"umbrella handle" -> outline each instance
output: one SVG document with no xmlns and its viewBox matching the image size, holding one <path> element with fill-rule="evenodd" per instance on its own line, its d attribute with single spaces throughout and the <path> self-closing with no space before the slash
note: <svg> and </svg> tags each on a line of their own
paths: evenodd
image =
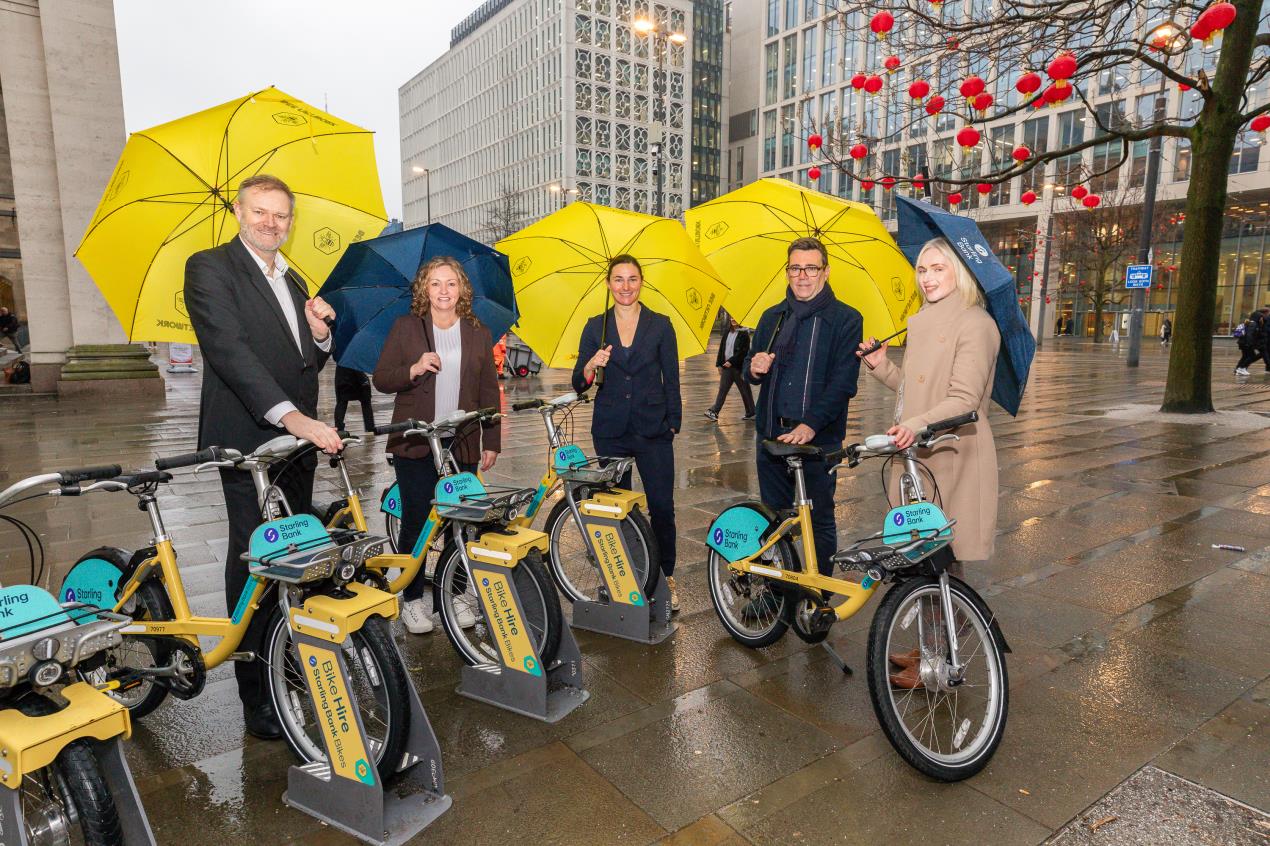
<svg viewBox="0 0 1270 846">
<path fill-rule="evenodd" d="M 607 315 L 609 308 L 609 291 L 606 285 L 606 290 L 604 310 L 601 315 L 601 336 L 599 348 L 603 349 L 606 345 Z M 596 366 L 593 383 L 597 388 L 603 386 L 605 378 L 605 367 L 601 366 Z"/>
<path fill-rule="evenodd" d="M 779 317 L 776 326 L 766 347 L 762 352 L 770 354 L 775 342 L 779 335 L 785 318 L 788 312 L 782 312 Z"/>
<path fill-rule="evenodd" d="M 866 356 L 871 354 L 881 348 L 883 344 L 890 340 L 907 331 L 907 326 L 885 338 L 877 341 L 876 342 L 860 352 L 860 356 Z"/>
</svg>

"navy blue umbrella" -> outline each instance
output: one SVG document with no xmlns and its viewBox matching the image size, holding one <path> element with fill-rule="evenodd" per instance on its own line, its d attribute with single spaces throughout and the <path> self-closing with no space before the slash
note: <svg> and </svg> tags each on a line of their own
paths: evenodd
<svg viewBox="0 0 1270 846">
<path fill-rule="evenodd" d="M 897 196 L 898 226 L 897 243 L 910 262 L 915 264 L 921 247 L 932 238 L 944 238 L 951 244 L 973 275 L 984 293 L 988 311 L 998 325 L 1001 337 L 1001 345 L 991 398 L 1012 415 L 1017 415 L 1035 351 L 1035 342 L 1018 302 L 1013 274 L 996 258 L 974 220 L 944 211 L 927 202 L 917 202 Z"/>
<path fill-rule="evenodd" d="M 517 321 L 518 314 L 507 256 L 442 224 L 432 224 L 350 244 L 318 293 L 336 310 L 337 318 L 333 332 L 335 357 L 338 365 L 370 373 L 375 369 L 383 344 L 394 321 L 410 309 L 414 276 L 422 265 L 436 256 L 452 256 L 462 264 L 473 288 L 473 313 L 490 331 L 495 342 Z"/>
</svg>

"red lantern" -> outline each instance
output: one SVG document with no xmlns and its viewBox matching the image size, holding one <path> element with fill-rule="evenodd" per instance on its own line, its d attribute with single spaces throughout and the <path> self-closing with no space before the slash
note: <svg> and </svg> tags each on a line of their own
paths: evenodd
<svg viewBox="0 0 1270 846">
<path fill-rule="evenodd" d="M 925 109 L 928 114 L 933 116 L 941 111 L 945 104 L 945 99 L 939 95 L 934 95 L 926 104 Z"/>
<path fill-rule="evenodd" d="M 882 11 L 875 14 L 870 21 L 870 30 L 880 39 L 885 39 L 887 35 L 892 29 L 895 22 L 894 17 L 890 12 Z"/>
<path fill-rule="evenodd" d="M 1192 29 L 1192 35 L 1209 43 L 1234 21 L 1237 14 L 1236 8 L 1230 2 L 1220 2 L 1211 6 L 1199 15 Z M 1201 29 L 1200 33 L 1196 33 L 1196 28 Z"/>
<path fill-rule="evenodd" d="M 1032 108 L 1037 109 L 1043 108 L 1048 103 L 1043 96 L 1038 96 L 1031 101 Z"/>
<path fill-rule="evenodd" d="M 820 179 L 821 175 L 821 171 L 819 167 L 813 166 L 809 168 L 807 174 L 810 181 L 814 182 Z"/>
<path fill-rule="evenodd" d="M 1067 99 L 1071 96 L 1072 89 L 1070 84 L 1060 88 L 1056 82 L 1045 89 L 1042 99 L 1049 105 L 1055 105 Z"/>
<path fill-rule="evenodd" d="M 815 150 L 819 148 L 823 145 L 823 137 L 819 134 L 811 134 L 807 140 L 808 149 Z"/>
<path fill-rule="evenodd" d="M 911 98 L 919 101 L 924 99 L 930 93 L 930 87 L 929 83 L 923 80 L 917 80 L 910 84 L 908 88 L 908 93 Z"/>
<path fill-rule="evenodd" d="M 1076 185 L 1071 192 L 1071 197 L 1076 200 L 1081 200 L 1086 197 L 1089 193 L 1088 189 L 1082 185 Z"/>
<path fill-rule="evenodd" d="M 1270 129 L 1270 115 L 1263 114 L 1253 118 L 1250 124 L 1250 128 L 1254 131 L 1263 133 Z"/>
<path fill-rule="evenodd" d="M 992 192 L 994 186 L 989 183 L 978 183 L 976 187 L 977 192 L 981 195 L 986 195 Z"/>
<path fill-rule="evenodd" d="M 860 184 L 863 191 L 871 191 L 876 183 L 870 180 L 862 180 Z"/>
<path fill-rule="evenodd" d="M 879 182 L 883 189 L 889 191 L 895 186 L 896 182 L 895 178 L 890 176 L 884 176 Z"/>
<path fill-rule="evenodd" d="M 868 156 L 868 148 L 863 144 L 856 144 L 849 149 L 849 155 L 856 160 L 861 160 Z"/>
<path fill-rule="evenodd" d="M 900 68 L 902 63 L 898 56 L 892 55 L 885 58 L 884 66 L 888 72 L 893 73 Z"/>
<path fill-rule="evenodd" d="M 1031 155 L 1031 151 L 1024 145 L 1019 145 L 1012 151 L 1011 155 L 1014 160 L 1018 162 L 1025 162 Z"/>
<path fill-rule="evenodd" d="M 925 180 L 920 176 L 918 176 L 913 179 L 912 184 L 914 191 L 920 193 L 924 192 L 925 186 Z"/>
<path fill-rule="evenodd" d="M 1077 61 L 1075 55 L 1070 52 L 1063 52 L 1051 62 L 1047 69 L 1048 76 L 1054 81 L 1054 85 L 1059 88 L 1065 88 L 1069 85 L 1068 80 L 1073 76 L 1077 69 Z"/>
<path fill-rule="evenodd" d="M 1206 44 L 1211 43 L 1214 34 L 1204 21 L 1198 20 L 1190 27 L 1190 33 L 1193 39 L 1204 42 Z"/>
<path fill-rule="evenodd" d="M 962 147 L 963 151 L 968 151 L 977 145 L 981 138 L 980 132 L 972 127 L 965 127 L 958 132 L 956 136 L 957 143 Z"/>
<path fill-rule="evenodd" d="M 994 101 L 993 95 L 985 92 L 978 95 L 973 99 L 972 104 L 973 108 L 981 113 L 985 113 L 992 105 Z"/>
<path fill-rule="evenodd" d="M 1171 272 L 1176 272 L 1178 268 L 1177 267 L 1176 265 L 1170 265 L 1167 269 Z"/>
<path fill-rule="evenodd" d="M 1045 300 L 1046 304 L 1050 304 L 1052 301 L 1050 296 L 1046 294 Z"/>
<path fill-rule="evenodd" d="M 868 94 L 877 94 L 882 88 L 884 83 L 881 77 L 876 75 L 871 75 L 865 80 L 864 89 Z"/>
<path fill-rule="evenodd" d="M 962 96 L 967 99 L 971 99 L 982 93 L 985 89 L 985 84 L 983 79 L 977 76 L 971 76 L 961 83 L 959 90 Z"/>
<path fill-rule="evenodd" d="M 1157 291 L 1158 290 L 1162 290 L 1164 289 L 1164 285 L 1162 283 L 1158 283 L 1156 286 Z"/>
<path fill-rule="evenodd" d="M 963 195 L 959 192 L 955 192 L 948 195 L 948 200 L 949 204 L 955 206 L 963 202 Z"/>
<path fill-rule="evenodd" d="M 1095 194 L 1090 194 L 1081 201 L 1085 208 L 1092 210 L 1096 208 L 1100 204 L 1101 200 L 1099 196 Z"/>
<path fill-rule="evenodd" d="M 851 85 L 854 89 L 859 90 L 863 88 L 867 78 L 865 74 L 861 73 L 856 73 L 851 80 Z"/>
<path fill-rule="evenodd" d="M 1029 96 L 1035 94 L 1041 88 L 1042 82 L 1041 77 L 1034 72 L 1029 71 L 1021 75 L 1015 86 L 1017 91 L 1025 96 Z"/>
<path fill-rule="evenodd" d="M 1178 83 L 1178 87 L 1180 91 L 1185 92 L 1191 90 L 1191 86 L 1185 83 Z"/>
</svg>

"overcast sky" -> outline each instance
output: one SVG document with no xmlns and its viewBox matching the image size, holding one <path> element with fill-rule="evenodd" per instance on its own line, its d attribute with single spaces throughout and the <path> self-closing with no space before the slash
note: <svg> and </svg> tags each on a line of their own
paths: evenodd
<svg viewBox="0 0 1270 846">
<path fill-rule="evenodd" d="M 300 0 L 213 0 L 115 0 L 126 126 L 129 133 L 163 123 L 273 85 L 298 98 L 373 131 L 386 208 L 390 217 L 402 217 L 397 88 L 448 49 L 450 29 L 480 4 L 480 0 Z"/>
</svg>

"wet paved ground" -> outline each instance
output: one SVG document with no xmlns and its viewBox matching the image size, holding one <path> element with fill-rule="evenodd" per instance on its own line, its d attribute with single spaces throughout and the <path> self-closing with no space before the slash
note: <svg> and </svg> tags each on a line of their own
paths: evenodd
<svg viewBox="0 0 1270 846">
<path fill-rule="evenodd" d="M 752 430 L 733 395 L 718 425 L 701 417 L 714 395 L 713 353 L 685 364 L 685 424 L 676 442 L 682 626 L 672 640 L 653 648 L 579 632 L 590 701 L 557 725 L 546 725 L 455 696 L 458 663 L 441 631 L 422 638 L 396 631 L 442 747 L 453 809 L 417 840 L 448 843 L 819 843 L 824 842 L 1039 843 L 1070 822 L 1086 828 L 1112 814 L 1090 807 L 1148 764 L 1264 811 L 1270 802 L 1270 435 L 1253 412 L 1270 415 L 1270 381 L 1259 373 L 1238 383 L 1227 375 L 1231 349 L 1219 348 L 1215 401 L 1237 425 L 1172 423 L 1117 407 L 1157 404 L 1163 390 L 1164 355 L 1151 344 L 1138 373 L 1125 370 L 1121 352 L 1070 341 L 1052 344 L 1039 358 L 1020 418 L 994 417 L 1001 468 L 1001 513 L 996 558 L 967 574 L 1001 619 L 1010 645 L 1011 710 L 1004 740 L 991 766 L 966 784 L 936 784 L 911 771 L 889 748 L 871 712 L 862 672 L 844 681 L 824 652 L 788 636 L 774 647 L 752 652 L 730 641 L 714 617 L 704 579 L 704 529 L 722 507 L 756 492 Z M 128 754 L 160 843 L 350 843 L 279 801 L 290 759 L 284 745 L 245 737 L 231 674 L 221 667 L 198 700 L 168 705 L 136 727 Z M 127 394 L 85 404 L 42 398 L 0 399 L 6 437 L 0 443 L 0 465 L 9 479 L 47 469 L 117 461 L 134 467 L 194 447 L 198 376 L 172 376 L 165 402 L 139 405 Z M 162 501 L 196 613 L 223 614 L 220 562 L 226 550 L 218 482 L 183 473 Z M 122 494 L 62 502 L 59 506 L 20 505 L 44 540 L 55 579 L 83 552 L 96 545 L 138 546 L 148 538 L 144 518 Z M 509 419 L 495 482 L 533 484 L 541 472 L 545 439 L 537 414 Z M 839 529 L 845 538 L 871 533 L 885 509 L 876 467 L 864 466 L 838 484 Z M 894 396 L 863 376 L 848 437 L 884 429 Z M 377 443 L 353 448 L 356 480 L 369 494 L 390 478 Z M 835 629 L 833 641 L 862 671 L 868 610 Z M 506 382 L 507 400 L 563 392 L 566 374 Z M 1180 799 L 1178 830 L 1200 831 L 1199 843 L 1246 842 L 1223 834 L 1217 816 L 1189 822 Z M 26 581 L 25 561 L 10 541 L 0 559 L 0 579 Z M 1132 789 L 1155 797 L 1176 783 L 1148 771 Z M 1265 817 L 1229 815 L 1260 841 L 1265 840 Z M 1087 838 L 1060 842 L 1117 842 L 1114 820 Z M 1247 547 L 1243 554 L 1211 549 L 1217 542 Z M 578 441 L 589 448 L 586 419 L 579 416 Z M 333 488 L 319 475 L 319 500 Z M 391 401 L 376 400 L 384 421 Z"/>
</svg>

